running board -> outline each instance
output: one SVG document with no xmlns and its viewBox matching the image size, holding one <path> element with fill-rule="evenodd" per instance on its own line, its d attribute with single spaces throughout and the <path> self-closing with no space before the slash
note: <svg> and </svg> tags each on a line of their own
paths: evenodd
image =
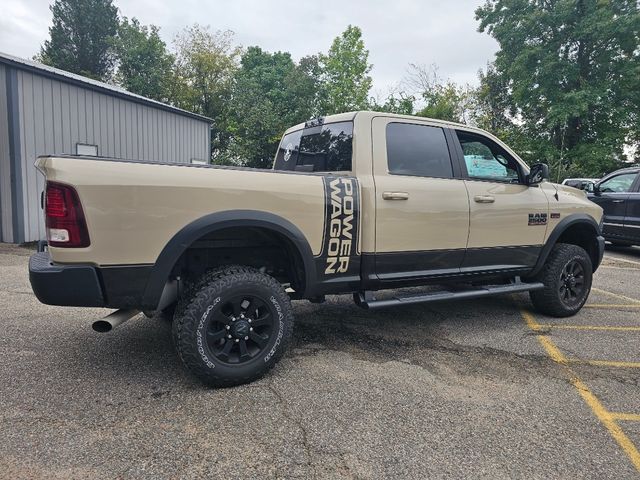
<svg viewBox="0 0 640 480">
<path fill-rule="evenodd" d="M 539 282 L 527 283 L 516 281 L 506 285 L 489 285 L 474 287 L 464 290 L 443 290 L 413 295 L 401 296 L 397 296 L 380 300 L 376 299 L 372 291 L 359 292 L 354 295 L 355 303 L 359 306 L 366 309 L 375 309 L 394 306 L 433 302 L 450 300 L 469 299 L 502 294 L 523 292 L 527 291 L 538 290 L 544 288 L 544 284 Z"/>
</svg>

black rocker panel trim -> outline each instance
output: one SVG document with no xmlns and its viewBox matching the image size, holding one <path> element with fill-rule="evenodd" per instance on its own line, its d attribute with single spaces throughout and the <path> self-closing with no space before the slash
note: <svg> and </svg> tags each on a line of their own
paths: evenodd
<svg viewBox="0 0 640 480">
<path fill-rule="evenodd" d="M 375 271 L 378 278 L 391 280 L 401 278 L 440 275 L 446 275 L 459 272 L 462 263 L 464 259 L 465 249 L 454 249 L 450 250 L 440 250 L 382 253 L 375 254 Z"/>
<path fill-rule="evenodd" d="M 510 268 L 522 268 L 527 267 L 532 268 L 536 263 L 543 246 L 541 245 L 531 245 L 527 246 L 513 246 L 497 247 L 471 248 L 466 250 L 465 257 L 461 267 L 462 270 L 475 267 L 490 268 L 494 269 L 497 268 L 505 269 Z"/>
<path fill-rule="evenodd" d="M 535 246 L 495 247 L 485 248 L 379 253 L 377 254 L 363 254 L 362 263 L 362 276 L 365 289 L 371 289 L 428 283 L 445 280 L 473 277 L 494 277 L 525 274 L 531 271 L 543 246 Z"/>
</svg>

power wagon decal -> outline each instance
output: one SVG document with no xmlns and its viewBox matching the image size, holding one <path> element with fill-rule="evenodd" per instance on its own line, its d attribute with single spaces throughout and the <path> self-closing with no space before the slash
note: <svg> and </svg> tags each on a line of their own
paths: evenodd
<svg viewBox="0 0 640 480">
<path fill-rule="evenodd" d="M 358 252 L 358 230 L 360 210 L 359 185 L 357 179 L 352 177 L 328 176 L 323 177 L 325 191 L 325 213 L 323 246 L 321 255 L 317 259 L 317 268 L 320 281 L 335 278 L 353 276 L 359 276 L 360 264 Z"/>
</svg>

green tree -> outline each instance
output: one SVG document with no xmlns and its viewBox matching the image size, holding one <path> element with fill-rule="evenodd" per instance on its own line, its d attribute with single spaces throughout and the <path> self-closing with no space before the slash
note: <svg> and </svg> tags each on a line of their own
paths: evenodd
<svg viewBox="0 0 640 480">
<path fill-rule="evenodd" d="M 476 17 L 480 22 L 479 31 L 488 31 L 500 44 L 495 63 L 496 74 L 508 89 L 521 137 L 529 139 L 530 156 L 551 163 L 558 180 L 566 173 L 590 175 L 599 175 L 619 165 L 623 157 L 624 144 L 638 144 L 640 124 L 640 15 L 637 0 L 488 0 L 484 6 L 476 10 Z"/>
<path fill-rule="evenodd" d="M 373 79 L 368 75 L 372 67 L 368 60 L 369 51 L 365 48 L 360 28 L 349 25 L 341 35 L 335 38 L 327 54 L 319 54 L 319 60 L 322 82 L 320 90 L 320 109 L 322 114 L 331 114 L 368 108 L 369 93 Z"/>
<path fill-rule="evenodd" d="M 113 5 L 112 0 L 57 0 L 49 7 L 53 15 L 53 24 L 49 29 L 50 39 L 45 41 L 39 54 L 36 58 L 46 64 L 74 73 L 101 80 L 107 80 L 111 77 L 115 60 L 114 53 L 114 44 L 118 27 L 118 9 Z"/>
<path fill-rule="evenodd" d="M 315 72 L 317 68 L 317 61 L 312 57 L 305 58 L 296 66 L 289 53 L 279 52 L 269 53 L 256 46 L 248 48 L 242 57 L 241 66 L 237 73 L 232 96 L 233 106 L 230 123 L 230 132 L 233 136 L 225 161 L 231 163 L 266 168 L 271 166 L 281 136 L 286 128 L 309 119 L 314 113 L 317 93 Z"/>
<path fill-rule="evenodd" d="M 408 77 L 406 82 L 420 97 L 424 105 L 415 115 L 462 123 L 469 123 L 473 108 L 473 91 L 468 87 L 460 86 L 450 80 L 444 80 L 439 77 L 436 66 L 427 67 L 420 65 L 411 64 Z"/>
<path fill-rule="evenodd" d="M 116 79 L 119 84 L 127 90 L 145 97 L 164 102 L 169 101 L 173 69 L 174 57 L 167 52 L 166 44 L 160 39 L 158 26 L 142 26 L 136 18 L 129 20 L 125 16 L 120 23 L 116 45 L 118 64 Z"/>
<path fill-rule="evenodd" d="M 382 102 L 379 98 L 371 98 L 369 102 L 371 110 L 375 111 L 408 115 L 412 115 L 414 111 L 415 97 L 406 93 L 406 92 L 401 91 L 399 92 L 393 92 L 386 96 Z"/>
<path fill-rule="evenodd" d="M 235 73 L 238 70 L 241 48 L 233 44 L 234 33 L 230 31 L 211 32 L 209 28 L 196 25 L 187 28 L 175 38 L 176 55 L 175 72 L 171 88 L 170 97 L 172 103 L 180 108 L 207 116 L 214 120 L 212 131 L 212 151 L 214 157 L 222 154 L 226 149 L 230 141 L 229 124 L 229 115 L 231 111 L 231 95 Z"/>
<path fill-rule="evenodd" d="M 479 70 L 478 75 L 480 85 L 473 93 L 474 108 L 473 119 L 474 123 L 479 127 L 498 135 L 503 135 L 514 126 L 512 119 L 515 114 L 512 107 L 512 100 L 509 94 L 509 89 L 504 77 L 497 73 L 494 64 L 488 64 L 485 71 Z"/>
</svg>

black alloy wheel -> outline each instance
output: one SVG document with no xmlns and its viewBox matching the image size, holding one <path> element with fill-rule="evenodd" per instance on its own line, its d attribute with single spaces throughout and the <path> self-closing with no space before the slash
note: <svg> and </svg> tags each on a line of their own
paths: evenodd
<svg viewBox="0 0 640 480">
<path fill-rule="evenodd" d="M 581 300 L 584 292 L 585 280 L 585 274 L 584 269 L 579 261 L 575 259 L 573 259 L 566 264 L 561 274 L 559 286 L 559 295 L 561 299 L 566 305 L 570 306 Z"/>
<path fill-rule="evenodd" d="M 254 295 L 245 294 L 235 296 L 226 301 L 218 308 L 210 312 L 206 329 L 207 345 L 212 355 L 223 363 L 238 364 L 251 360 L 263 352 L 268 344 L 273 330 L 274 314 L 265 300 Z"/>
</svg>

